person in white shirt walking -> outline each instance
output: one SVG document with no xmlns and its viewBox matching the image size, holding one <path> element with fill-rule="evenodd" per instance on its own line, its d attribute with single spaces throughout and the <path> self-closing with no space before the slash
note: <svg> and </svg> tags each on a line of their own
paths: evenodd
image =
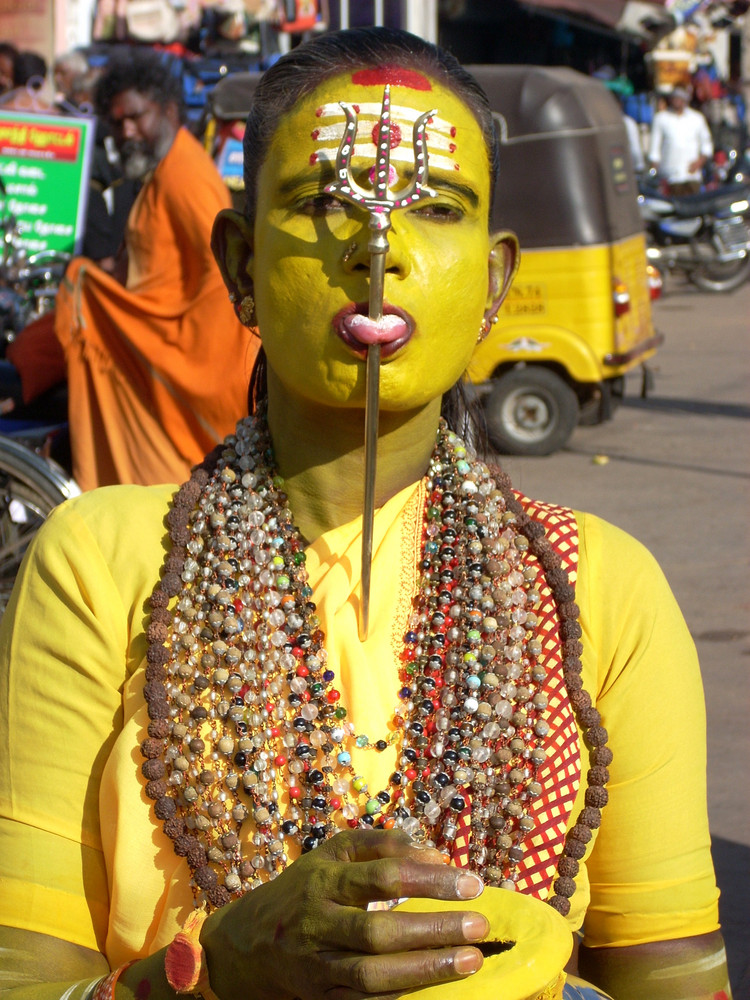
<svg viewBox="0 0 750 1000">
<path fill-rule="evenodd" d="M 668 184 L 669 193 L 675 196 L 698 193 L 702 183 L 702 169 L 713 153 L 713 142 L 707 122 L 702 113 L 688 106 L 689 94 L 686 89 L 677 87 L 670 94 L 668 107 L 654 115 L 650 143 L 649 160 Z"/>
</svg>

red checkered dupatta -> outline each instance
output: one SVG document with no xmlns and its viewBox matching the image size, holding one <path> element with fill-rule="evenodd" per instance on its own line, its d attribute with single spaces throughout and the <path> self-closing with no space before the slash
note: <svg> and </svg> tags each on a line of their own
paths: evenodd
<svg viewBox="0 0 750 1000">
<path fill-rule="evenodd" d="M 551 729 L 544 742 L 548 755 L 536 778 L 542 785 L 542 794 L 533 801 L 530 811 L 536 825 L 524 841 L 525 853 L 519 869 L 518 891 L 544 899 L 548 895 L 564 843 L 566 831 L 581 780 L 580 742 L 573 709 L 564 686 L 558 617 L 551 591 L 545 580 L 540 588 L 541 602 L 539 613 L 544 662 L 548 674 L 543 689 L 549 701 L 546 717 Z M 571 509 L 534 501 L 517 494 L 519 500 L 529 516 L 543 525 L 547 537 L 559 556 L 572 584 L 576 581 L 578 561 L 578 527 Z M 452 862 L 459 866 L 467 865 L 470 833 L 471 805 L 470 800 L 458 819 L 458 832 L 452 853 Z"/>
</svg>

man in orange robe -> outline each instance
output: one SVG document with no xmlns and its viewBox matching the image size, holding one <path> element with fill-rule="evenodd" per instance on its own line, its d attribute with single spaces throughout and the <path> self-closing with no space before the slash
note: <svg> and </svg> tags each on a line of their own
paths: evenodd
<svg viewBox="0 0 750 1000">
<path fill-rule="evenodd" d="M 151 484 L 186 480 L 190 468 L 231 431 L 239 415 L 247 412 L 247 388 L 259 341 L 236 317 L 209 247 L 214 216 L 232 201 L 210 157 L 180 123 L 179 84 L 162 61 L 150 53 L 131 53 L 126 64 L 114 63 L 101 82 L 96 97 L 120 148 L 126 175 L 143 178 L 144 184 L 131 211 L 126 231 L 127 273 L 123 284 L 84 257 L 73 260 L 59 293 L 56 314 L 56 333 L 66 353 L 74 476 L 83 490 L 114 483 Z"/>
</svg>

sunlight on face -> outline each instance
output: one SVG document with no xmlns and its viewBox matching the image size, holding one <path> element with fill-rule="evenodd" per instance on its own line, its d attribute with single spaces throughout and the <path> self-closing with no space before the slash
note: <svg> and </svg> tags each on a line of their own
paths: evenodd
<svg viewBox="0 0 750 1000">
<path fill-rule="evenodd" d="M 490 183 L 487 153 L 481 131 L 471 112 L 450 90 L 415 73 L 395 68 L 342 75 L 327 81 L 300 102 L 280 123 L 259 176 L 254 260 L 251 266 L 260 328 L 269 364 L 288 392 L 332 406 L 363 406 L 365 357 L 340 335 L 341 312 L 367 311 L 369 266 L 367 213 L 324 193 L 324 187 L 334 179 L 335 157 L 346 120 L 338 101 L 352 104 L 359 121 L 351 172 L 362 187 L 371 187 L 377 129 L 385 82 L 391 83 L 391 188 L 397 190 L 408 184 L 414 169 L 413 122 L 424 112 L 437 109 L 428 126 L 429 184 L 437 197 L 393 212 L 385 279 L 385 308 L 405 319 L 410 335 L 401 347 L 383 360 L 381 375 L 381 406 L 385 409 L 411 409 L 439 396 L 461 376 L 473 349 L 488 297 L 488 258 L 490 243 L 487 227 Z"/>
</svg>

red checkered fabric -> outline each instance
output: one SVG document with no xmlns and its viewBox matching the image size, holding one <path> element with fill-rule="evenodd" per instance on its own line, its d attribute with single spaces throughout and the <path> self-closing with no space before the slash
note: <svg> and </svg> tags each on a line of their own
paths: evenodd
<svg viewBox="0 0 750 1000">
<path fill-rule="evenodd" d="M 545 717 L 551 727 L 544 744 L 548 757 L 536 776 L 542 787 L 542 794 L 532 802 L 530 811 L 536 825 L 524 842 L 525 854 L 519 866 L 518 890 L 542 898 L 548 896 L 565 839 L 565 833 L 581 780 L 580 743 L 573 710 L 564 685 L 558 620 L 552 594 L 545 581 L 539 588 L 541 599 L 539 614 L 543 650 L 542 657 L 547 673 L 544 689 L 549 702 Z M 529 516 L 544 526 L 547 537 L 557 552 L 572 584 L 576 581 L 578 558 L 577 522 L 570 509 L 541 503 L 518 496 Z M 470 831 L 471 804 L 469 800 L 458 821 L 458 831 L 452 854 L 453 864 L 467 866 Z M 528 562 L 536 561 L 529 555 Z"/>
</svg>

